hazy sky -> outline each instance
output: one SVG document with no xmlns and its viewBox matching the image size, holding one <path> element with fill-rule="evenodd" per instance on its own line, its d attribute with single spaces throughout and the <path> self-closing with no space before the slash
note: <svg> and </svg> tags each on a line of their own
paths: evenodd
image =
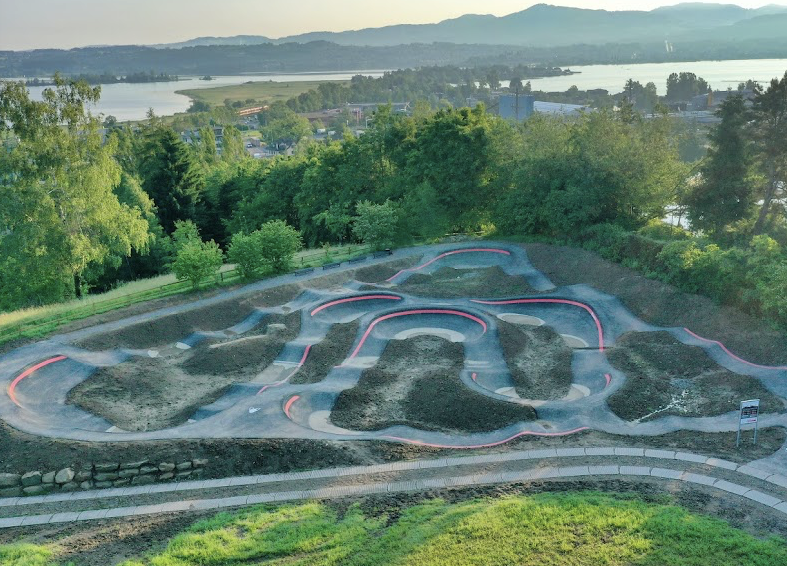
<svg viewBox="0 0 787 566">
<path fill-rule="evenodd" d="M 64 48 L 78 46 L 106 44 L 143 44 L 179 41 L 201 36 L 226 36 L 243 34 L 262 35 L 275 38 L 310 31 L 338 31 L 403 23 L 431 23 L 469 13 L 487 13 L 503 15 L 522 10 L 539 2 L 525 0 L 196 0 L 0 0 L 0 50 L 16 50 L 49 47 Z M 590 8 L 648 10 L 658 6 L 678 3 L 674 0 L 552 0 L 553 4 Z M 757 7 L 771 3 L 782 3 L 777 0 L 717 0 L 721 3 L 734 3 L 746 7 Z"/>
</svg>

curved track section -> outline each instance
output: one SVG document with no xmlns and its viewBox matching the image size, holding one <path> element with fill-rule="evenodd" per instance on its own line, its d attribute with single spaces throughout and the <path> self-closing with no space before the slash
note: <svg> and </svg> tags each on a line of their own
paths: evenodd
<svg viewBox="0 0 787 566">
<path fill-rule="evenodd" d="M 88 338 L 232 298 L 320 276 L 321 272 L 266 281 L 210 299 L 133 317 L 60 336 L 17 349 L 0 358 L 0 417 L 10 425 L 32 434 L 87 441 L 111 441 L 192 438 L 299 438 L 344 440 L 375 439 L 441 448 L 473 449 L 496 446 L 520 437 L 569 435 L 589 429 L 628 435 L 656 435 L 677 430 L 718 431 L 735 430 L 735 420 L 728 415 L 709 418 L 664 417 L 637 424 L 622 421 L 607 408 L 606 399 L 621 388 L 627 377 L 610 365 L 606 353 L 625 332 L 668 331 L 682 343 L 703 348 L 716 362 L 733 372 L 753 377 L 774 393 L 787 399 L 787 366 L 769 367 L 742 360 L 722 344 L 681 328 L 664 329 L 647 324 L 629 313 L 617 298 L 582 284 L 558 289 L 531 265 L 523 248 L 490 242 L 483 246 L 454 244 L 399 251 L 398 257 L 422 256 L 416 267 L 402 270 L 384 283 L 359 293 L 360 283 L 349 280 L 343 289 L 332 291 L 309 289 L 284 306 L 253 310 L 244 321 L 225 330 L 194 333 L 154 349 L 91 351 L 76 345 Z M 273 364 L 248 383 L 236 383 L 217 401 L 196 411 L 188 422 L 174 428 L 144 432 L 119 432 L 110 422 L 65 403 L 68 392 L 99 368 L 120 364 L 136 357 L 187 354 L 207 339 L 239 337 L 255 328 L 270 313 L 300 312 L 301 333 L 285 345 Z M 331 423 L 331 412 L 340 393 L 358 385 L 364 370 L 375 365 L 389 342 L 425 335 L 438 336 L 462 345 L 465 361 L 455 383 L 498 402 L 534 406 L 538 420 L 518 423 L 491 432 L 449 434 L 400 425 L 377 431 L 353 431 L 340 428 Z M 566 398 L 551 401 L 522 399 L 517 393 L 498 338 L 499 320 L 531 326 L 546 325 L 561 335 L 573 349 L 571 364 L 573 383 Z M 429 274 L 444 266 L 466 269 L 498 266 L 507 274 L 521 277 L 539 294 L 501 299 L 478 297 L 446 300 L 411 296 L 394 289 L 414 273 Z M 310 354 L 336 324 L 358 321 L 359 331 L 343 362 L 330 370 L 318 383 L 293 385 L 291 379 L 310 359 Z M 761 424 L 787 426 L 787 415 L 763 415 Z"/>
</svg>

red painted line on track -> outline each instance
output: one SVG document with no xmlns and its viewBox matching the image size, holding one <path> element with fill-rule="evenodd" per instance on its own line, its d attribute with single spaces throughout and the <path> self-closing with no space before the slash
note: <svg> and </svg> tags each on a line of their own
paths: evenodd
<svg viewBox="0 0 787 566">
<path fill-rule="evenodd" d="M 382 300 L 402 300 L 402 298 L 394 295 L 365 295 L 361 296 L 348 298 L 338 300 L 324 304 L 311 311 L 311 316 L 314 316 L 321 311 L 336 305 L 344 303 L 375 299 Z"/>
<path fill-rule="evenodd" d="M 307 345 L 304 352 L 302 358 L 292 373 L 285 379 L 281 381 L 266 385 L 259 390 L 256 395 L 259 395 L 269 388 L 281 386 L 294 376 L 304 364 L 310 352 L 312 345 Z"/>
<path fill-rule="evenodd" d="M 20 407 L 22 406 L 17 400 L 15 393 L 16 386 L 24 379 L 36 371 L 50 364 L 67 359 L 67 357 L 62 355 L 51 358 L 36 365 L 26 370 L 14 379 L 8 387 L 7 393 L 13 403 Z"/>
<path fill-rule="evenodd" d="M 287 402 L 284 407 L 284 411 L 287 417 L 291 420 L 292 420 L 292 418 L 290 414 L 290 409 L 295 402 L 300 399 L 300 396 L 296 395 L 296 396 L 291 397 Z"/>
<path fill-rule="evenodd" d="M 508 438 L 497 442 L 485 444 L 464 446 L 457 446 L 436 444 L 398 437 L 390 436 L 382 436 L 388 439 L 426 447 L 446 449 L 458 449 L 462 450 L 488 448 L 501 445 L 523 436 L 555 437 L 566 436 L 580 432 L 585 430 L 589 430 L 589 427 L 581 427 L 570 431 L 553 433 L 523 432 L 519 433 Z"/>
<path fill-rule="evenodd" d="M 371 332 L 378 323 L 389 319 L 404 316 L 419 314 L 444 314 L 464 317 L 470 319 L 479 324 L 483 327 L 484 333 L 487 331 L 487 324 L 481 319 L 475 316 L 458 310 L 436 309 L 417 309 L 419 310 L 403 311 L 389 314 L 381 317 L 375 320 L 371 323 L 362 337 L 357 347 L 348 359 L 354 359 L 357 355 Z"/>
<path fill-rule="evenodd" d="M 745 364 L 762 369 L 787 370 L 787 366 L 769 366 L 753 363 L 743 359 L 733 353 L 722 343 L 718 341 L 705 338 L 696 334 L 687 328 L 683 329 L 692 336 L 702 341 L 715 344 L 722 348 L 723 351 L 733 358 Z"/>
<path fill-rule="evenodd" d="M 606 384 L 605 388 L 609 386 L 612 380 L 612 376 L 608 373 L 606 375 L 605 373 Z"/>
<path fill-rule="evenodd" d="M 422 265 L 414 268 L 409 268 L 401 270 L 396 274 L 385 281 L 390 282 L 401 274 L 406 272 L 417 271 L 426 267 L 438 260 L 448 256 L 464 253 L 477 252 L 496 253 L 511 256 L 510 252 L 506 250 L 490 248 L 475 248 L 471 249 L 466 249 L 450 251 L 442 254 Z"/>
<path fill-rule="evenodd" d="M 545 298 L 543 299 L 522 299 L 502 301 L 494 301 L 472 300 L 472 302 L 480 304 L 491 305 L 523 304 L 540 303 L 549 303 L 566 304 L 582 308 L 588 312 L 597 326 L 599 345 L 599 350 L 603 352 L 604 348 L 603 328 L 596 314 L 590 306 L 580 302 L 563 299 L 553 299 Z"/>
</svg>

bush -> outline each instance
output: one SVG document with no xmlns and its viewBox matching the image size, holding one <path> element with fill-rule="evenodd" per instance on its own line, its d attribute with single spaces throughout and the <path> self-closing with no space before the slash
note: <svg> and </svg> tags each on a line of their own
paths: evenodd
<svg viewBox="0 0 787 566">
<path fill-rule="evenodd" d="M 614 224 L 602 223 L 590 227 L 582 231 L 581 236 L 582 245 L 586 249 L 596 252 L 606 259 L 618 262 L 622 261 L 625 256 L 624 252 L 628 233 L 624 228 Z"/>
<path fill-rule="evenodd" d="M 281 273 L 288 271 L 291 267 L 293 255 L 302 249 L 303 244 L 300 232 L 280 220 L 266 222 L 260 229 L 251 235 L 255 244 L 259 247 L 263 262 L 271 267 L 274 272 Z"/>
<path fill-rule="evenodd" d="M 353 225 L 353 233 L 355 237 L 377 250 L 391 246 L 393 242 L 399 215 L 397 206 L 388 200 L 383 204 L 374 204 L 369 201 L 359 202 L 356 206 L 357 216 Z"/>
<path fill-rule="evenodd" d="M 666 223 L 659 219 L 655 219 L 648 222 L 647 225 L 639 229 L 637 233 L 642 236 L 656 240 L 686 240 L 692 238 L 692 234 L 686 230 L 678 226 L 674 226 Z"/>
<path fill-rule="evenodd" d="M 199 283 L 211 276 L 216 274 L 223 264 L 223 253 L 215 241 L 205 242 L 198 240 L 191 240 L 183 245 L 177 252 L 176 258 L 171 269 L 178 279 L 190 281 L 195 289 L 198 287 Z"/>
<path fill-rule="evenodd" d="M 230 263 L 234 263 L 240 276 L 245 279 L 250 279 L 259 274 L 266 264 L 258 237 L 255 237 L 256 231 L 253 235 L 235 234 L 232 238 L 228 250 L 228 259 Z"/>
</svg>

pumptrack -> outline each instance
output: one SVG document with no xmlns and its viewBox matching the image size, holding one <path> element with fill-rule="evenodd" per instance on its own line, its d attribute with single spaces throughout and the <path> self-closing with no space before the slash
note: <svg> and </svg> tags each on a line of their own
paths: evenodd
<svg viewBox="0 0 787 566">
<path fill-rule="evenodd" d="M 585 285 L 557 288 L 532 265 L 522 247 L 488 241 L 483 244 L 448 244 L 397 251 L 395 258 L 420 257 L 416 267 L 401 270 L 385 282 L 360 290 L 363 284 L 349 277 L 341 288 L 329 290 L 308 289 L 292 301 L 276 307 L 254 309 L 243 322 L 223 331 L 194 333 L 155 350 L 109 349 L 96 352 L 79 346 L 86 339 L 197 308 L 215 302 L 321 276 L 322 272 L 283 276 L 189 305 L 173 307 L 57 336 L 14 350 L 0 357 L 0 417 L 11 426 L 28 433 L 55 438 L 102 442 L 214 438 L 283 438 L 342 440 L 381 440 L 441 448 L 469 449 L 493 447 L 524 436 L 565 436 L 588 430 L 627 435 L 656 435 L 679 430 L 714 431 L 735 430 L 736 422 L 728 416 L 696 418 L 669 416 L 638 423 L 625 422 L 609 410 L 606 400 L 622 387 L 628 377 L 608 363 L 607 352 L 625 332 L 668 332 L 682 343 L 703 348 L 712 359 L 730 371 L 755 378 L 776 395 L 787 398 L 787 366 L 764 366 L 741 359 L 718 341 L 700 336 L 686 328 L 658 328 L 635 317 L 617 298 Z M 198 409 L 186 423 L 170 428 L 141 432 L 120 430 L 108 421 L 66 402 L 69 390 L 91 377 L 97 368 L 118 365 L 168 349 L 188 350 L 211 338 L 242 337 L 272 315 L 298 312 L 302 321 L 299 335 L 287 343 L 270 368 L 261 368 L 255 380 L 236 384 L 215 402 Z M 463 345 L 464 362 L 455 384 L 502 404 L 534 406 L 538 419 L 484 432 L 450 433 L 399 425 L 373 431 L 347 430 L 331 423 L 331 413 L 340 394 L 358 384 L 364 371 L 375 366 L 389 342 L 424 335 L 438 336 Z M 517 393 L 499 341 L 498 324 L 502 320 L 525 324 L 544 324 L 564 337 L 572 347 L 572 393 L 561 400 L 524 400 Z M 401 286 L 415 273 L 429 275 L 446 266 L 470 271 L 497 266 L 511 277 L 519 277 L 529 294 L 505 298 L 472 297 L 448 299 L 408 295 Z M 343 362 L 331 368 L 316 383 L 294 384 L 293 379 L 336 324 L 358 321 L 358 333 Z M 762 426 L 787 426 L 785 414 L 762 415 Z M 350 272 L 359 266 L 345 264 L 331 273 Z M 383 263 L 393 258 L 370 259 L 366 264 Z"/>
</svg>

